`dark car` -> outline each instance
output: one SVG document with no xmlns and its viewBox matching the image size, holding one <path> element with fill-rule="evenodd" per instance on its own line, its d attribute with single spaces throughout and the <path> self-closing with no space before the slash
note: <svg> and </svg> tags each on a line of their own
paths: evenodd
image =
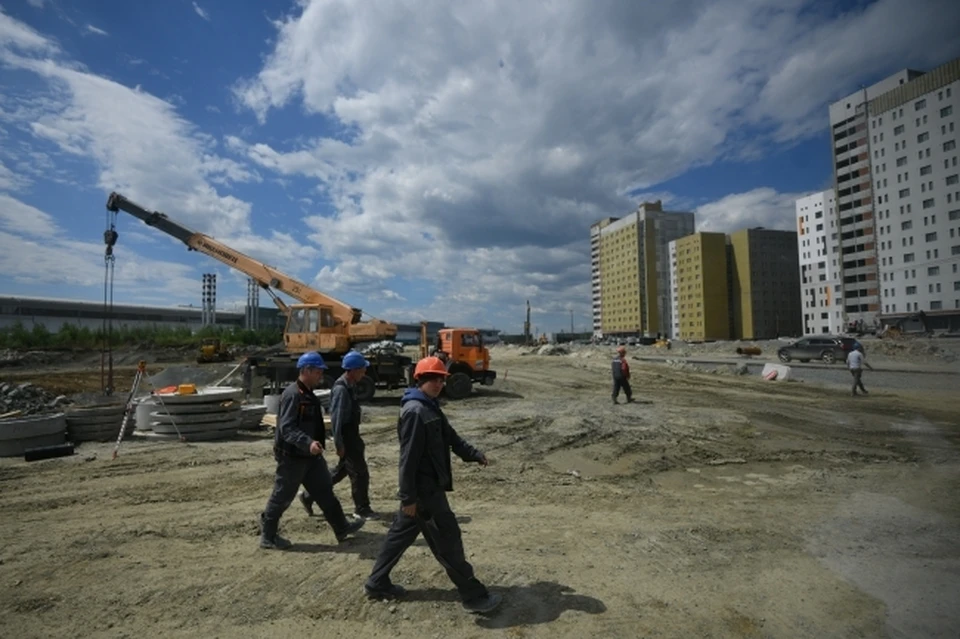
<svg viewBox="0 0 960 639">
<path fill-rule="evenodd" d="M 785 363 L 795 360 L 806 362 L 816 359 L 829 363 L 846 360 L 847 353 L 859 346 L 863 350 L 862 345 L 856 339 L 847 337 L 821 336 L 813 336 L 803 338 L 778 350 L 778 358 Z"/>
</svg>

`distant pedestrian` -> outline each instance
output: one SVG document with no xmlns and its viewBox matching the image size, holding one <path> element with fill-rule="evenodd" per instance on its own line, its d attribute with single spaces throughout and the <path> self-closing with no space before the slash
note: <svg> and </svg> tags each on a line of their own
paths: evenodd
<svg viewBox="0 0 960 639">
<path fill-rule="evenodd" d="M 613 403 L 618 404 L 618 396 L 622 388 L 627 398 L 627 403 L 633 402 L 632 391 L 629 381 L 630 377 L 630 369 L 626 357 L 626 351 L 625 347 L 621 346 L 617 348 L 617 357 L 613 359 L 611 367 L 612 371 L 613 386 L 612 395 Z"/>
<path fill-rule="evenodd" d="M 363 518 L 348 523 L 341 505 L 333 493 L 332 480 L 323 453 L 326 436 L 321 404 L 313 391 L 321 383 L 326 366 L 321 355 L 314 351 L 301 356 L 297 363 L 299 375 L 295 383 L 288 386 L 281 395 L 275 435 L 274 454 L 277 464 L 274 487 L 261 517 L 260 548 L 283 550 L 289 549 L 292 544 L 278 534 L 279 520 L 296 497 L 298 488 L 303 485 L 317 502 L 339 541 L 345 540 L 348 535 L 360 529 L 364 524 Z"/>
<path fill-rule="evenodd" d="M 335 381 L 331 389 L 330 414 L 335 449 L 340 459 L 332 474 L 332 483 L 336 485 L 346 477 L 350 478 L 352 499 L 354 503 L 356 516 L 366 519 L 376 519 L 379 515 L 371 508 L 369 493 L 370 476 L 365 457 L 365 444 L 360 434 L 361 410 L 356 394 L 356 386 L 365 375 L 370 363 L 358 351 L 350 351 L 343 357 L 341 365 L 345 372 Z M 313 515 L 312 505 L 314 501 L 308 491 L 302 491 L 299 496 L 301 503 L 308 514 Z"/>
<path fill-rule="evenodd" d="M 873 370 L 871 365 L 867 362 L 861 346 L 858 341 L 855 345 L 854 349 L 850 351 L 847 357 L 847 364 L 853 378 L 852 395 L 856 397 L 858 388 L 865 396 L 869 392 L 863 387 L 862 379 L 863 365 Z"/>
<path fill-rule="evenodd" d="M 501 603 L 502 596 L 491 593 L 474 575 L 473 568 L 465 557 L 460 528 L 445 493 L 452 490 L 451 450 L 465 461 L 473 461 L 487 467 L 488 461 L 484 454 L 463 440 L 453 428 L 440 408 L 437 398 L 441 392 L 448 373 L 444 364 L 436 357 L 427 357 L 417 363 L 414 375 L 417 387 L 406 390 L 401 401 L 401 409 L 397 427 L 400 444 L 399 475 L 399 495 L 401 506 L 388 532 L 371 573 L 363 587 L 368 598 L 394 599 L 407 594 L 404 588 L 391 582 L 390 573 L 405 552 L 422 532 L 431 551 L 457 587 L 464 609 L 474 613 L 489 613 Z"/>
</svg>

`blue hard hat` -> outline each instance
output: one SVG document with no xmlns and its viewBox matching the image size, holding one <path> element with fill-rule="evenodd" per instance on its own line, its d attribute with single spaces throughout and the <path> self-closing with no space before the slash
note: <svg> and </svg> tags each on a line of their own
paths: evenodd
<svg viewBox="0 0 960 639">
<path fill-rule="evenodd" d="M 342 368 L 348 371 L 368 367 L 370 366 L 370 362 L 365 359 L 361 353 L 351 350 L 342 358 Z"/>
<path fill-rule="evenodd" d="M 321 355 L 316 352 L 307 352 L 298 359 L 297 366 L 298 370 L 307 367 L 326 369 L 327 367 Z"/>
</svg>

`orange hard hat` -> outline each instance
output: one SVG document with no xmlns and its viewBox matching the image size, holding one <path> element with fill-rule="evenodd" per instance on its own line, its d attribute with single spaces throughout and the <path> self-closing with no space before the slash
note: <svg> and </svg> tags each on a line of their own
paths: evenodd
<svg viewBox="0 0 960 639">
<path fill-rule="evenodd" d="M 449 375 L 443 362 L 439 357 L 431 356 L 420 360 L 415 367 L 414 375 L 414 379 L 418 379 L 423 375 L 427 374 L 447 376 Z"/>
</svg>

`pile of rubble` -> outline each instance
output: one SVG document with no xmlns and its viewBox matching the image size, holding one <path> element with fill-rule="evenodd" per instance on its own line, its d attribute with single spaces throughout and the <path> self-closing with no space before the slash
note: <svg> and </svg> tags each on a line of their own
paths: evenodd
<svg viewBox="0 0 960 639">
<path fill-rule="evenodd" d="M 4 367 L 23 366 L 27 367 L 45 365 L 55 362 L 58 356 L 56 352 L 38 351 L 20 351 L 9 349 L 0 351 L 0 368 Z"/>
<path fill-rule="evenodd" d="M 35 415 L 58 412 L 71 402 L 65 395 L 55 396 L 28 382 L 19 384 L 0 382 L 0 416 L 6 417 Z"/>
</svg>

